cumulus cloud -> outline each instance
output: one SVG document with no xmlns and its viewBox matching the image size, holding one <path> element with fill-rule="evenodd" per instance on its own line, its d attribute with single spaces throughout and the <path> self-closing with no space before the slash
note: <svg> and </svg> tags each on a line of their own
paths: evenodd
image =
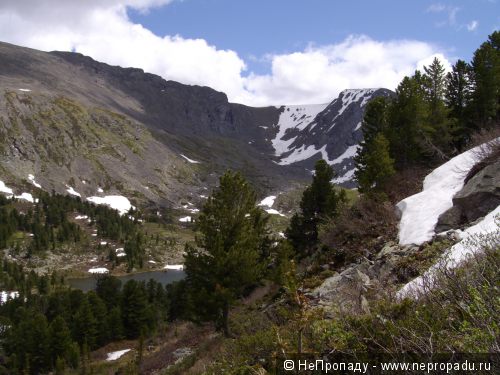
<svg viewBox="0 0 500 375">
<path fill-rule="evenodd" d="M 382 87 L 394 89 L 403 76 L 410 74 L 425 61 L 429 61 L 440 52 L 437 48 L 427 43 L 409 40 L 377 41 L 365 36 L 350 36 L 340 43 L 324 46 L 310 46 L 303 50 L 292 53 L 265 56 L 271 68 L 269 74 L 257 74 L 247 71 L 247 64 L 235 51 L 219 49 L 202 39 L 187 39 L 177 35 L 157 36 L 141 25 L 133 23 L 127 16 L 127 7 L 146 12 L 154 7 L 165 5 L 174 0 L 28 0 L 21 2 L 17 0 L 3 0 L 0 4 L 0 40 L 43 50 L 74 50 L 109 64 L 138 67 L 166 78 L 189 84 L 206 85 L 227 93 L 231 101 L 254 105 L 285 104 L 299 104 L 328 102 L 345 88 Z M 440 60 L 450 65 L 441 53 Z"/>
<path fill-rule="evenodd" d="M 450 64 L 443 55 L 437 55 L 435 48 L 428 44 L 423 42 L 404 40 L 384 42 L 376 41 L 366 36 L 351 36 L 342 42 L 334 45 L 307 48 L 304 52 L 271 56 L 272 72 L 268 75 L 250 75 L 246 81 L 246 88 L 264 102 L 276 102 L 280 98 L 285 103 L 299 103 L 305 100 L 312 102 L 327 102 L 344 88 L 383 87 L 394 89 L 404 76 L 412 74 L 417 67 L 421 67 L 423 61 L 432 61 L 434 56 L 438 56 L 446 66 Z"/>
</svg>

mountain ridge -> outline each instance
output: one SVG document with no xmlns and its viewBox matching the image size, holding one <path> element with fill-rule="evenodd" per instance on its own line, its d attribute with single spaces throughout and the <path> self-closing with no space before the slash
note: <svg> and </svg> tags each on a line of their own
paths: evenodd
<svg viewBox="0 0 500 375">
<path fill-rule="evenodd" d="M 59 192 L 65 191 L 65 185 L 71 183 L 77 191 L 96 190 L 106 179 L 105 174 L 113 175 L 106 180 L 110 191 L 126 193 L 141 201 L 173 206 L 185 198 L 197 197 L 206 189 L 216 184 L 217 175 L 228 169 L 240 170 L 265 193 L 282 190 L 307 181 L 315 161 L 322 157 L 331 162 L 341 178 L 353 168 L 351 150 L 363 138 L 360 128 L 364 107 L 369 99 L 378 95 L 392 95 L 388 89 L 351 90 L 356 99 L 344 104 L 345 91 L 330 103 L 317 106 L 317 110 L 300 124 L 282 128 L 281 119 L 292 106 L 251 107 L 228 101 L 227 95 L 207 87 L 184 85 L 135 68 L 125 68 L 109 65 L 77 53 L 56 51 L 48 53 L 0 42 L 0 57 L 4 63 L 0 67 L 0 86 L 3 90 L 0 107 L 0 131 L 3 135 L 2 170 L 14 180 L 25 180 L 28 173 L 37 176 L 44 186 Z M 87 125 L 91 123 L 94 130 L 108 135 L 99 147 L 91 147 L 87 142 L 100 143 L 85 136 L 75 143 L 70 134 L 91 133 Z M 66 160 L 62 163 L 52 160 L 47 151 L 59 142 L 60 157 Z M 353 180 L 344 177 L 344 186 L 355 187 Z M 45 152 L 40 151 L 39 136 L 46 143 Z M 61 127 L 55 133 L 47 123 Z M 86 187 L 75 180 L 86 180 Z M 287 144 L 277 151 L 279 142 Z M 58 177 L 53 173 L 54 169 L 60 169 Z M 301 155 L 293 160 L 295 152 Z M 66 134 L 67 138 L 61 137 L 57 134 Z M 189 159 L 201 162 L 189 163 Z"/>
</svg>

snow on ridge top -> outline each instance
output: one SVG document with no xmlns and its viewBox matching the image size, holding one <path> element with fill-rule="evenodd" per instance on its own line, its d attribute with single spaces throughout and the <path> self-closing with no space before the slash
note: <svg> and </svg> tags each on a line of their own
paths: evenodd
<svg viewBox="0 0 500 375">
<path fill-rule="evenodd" d="M 422 191 L 401 201 L 396 205 L 401 213 L 401 218 L 399 226 L 399 244 L 406 245 L 412 244 L 419 245 L 431 239 L 434 235 L 434 229 L 440 215 L 453 206 L 452 199 L 455 194 L 462 189 L 466 175 L 473 166 L 479 161 L 478 153 L 487 143 L 469 150 L 453 158 L 436 169 L 425 177 Z"/>
<path fill-rule="evenodd" d="M 275 155 L 279 156 L 289 151 L 289 147 L 293 142 L 295 138 L 284 140 L 283 139 L 289 129 L 295 129 L 302 130 L 314 121 L 315 117 L 327 107 L 328 103 L 324 104 L 310 105 L 298 105 L 279 107 L 284 109 L 280 114 L 277 126 L 278 128 L 278 132 L 275 137 L 271 142 L 275 151 Z"/>
<path fill-rule="evenodd" d="M 376 91 L 380 89 L 381 88 L 362 88 L 358 89 L 345 89 L 340 92 L 339 96 L 344 95 L 344 96 L 348 94 L 353 94 L 357 95 L 362 94 L 371 94 Z"/>
<path fill-rule="evenodd" d="M 107 205 L 113 209 L 117 210 L 121 215 L 126 214 L 130 209 L 134 207 L 126 197 L 117 195 L 112 195 L 108 196 L 100 197 L 96 196 L 88 197 L 87 200 L 95 204 L 100 205 Z"/>
<path fill-rule="evenodd" d="M 182 154 L 179 155 L 190 163 L 195 164 L 199 164 L 202 162 L 194 160 L 189 158 L 186 156 Z"/>
</svg>

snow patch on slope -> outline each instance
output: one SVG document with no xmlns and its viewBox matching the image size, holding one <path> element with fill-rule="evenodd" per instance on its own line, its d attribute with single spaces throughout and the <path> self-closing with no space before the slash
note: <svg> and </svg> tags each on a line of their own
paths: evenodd
<svg viewBox="0 0 500 375">
<path fill-rule="evenodd" d="M 130 351 L 132 349 L 126 349 L 122 350 L 113 352 L 107 353 L 107 356 L 106 361 L 114 361 L 118 359 Z"/>
<path fill-rule="evenodd" d="M 182 154 L 179 155 L 190 163 L 195 164 L 200 164 L 201 162 L 191 159 L 186 156 Z"/>
<path fill-rule="evenodd" d="M 345 173 L 344 175 L 335 178 L 331 181 L 335 184 L 340 184 L 350 181 L 354 178 L 354 176 L 356 169 L 354 168 Z"/>
<path fill-rule="evenodd" d="M 457 243 L 448 250 L 441 259 L 422 275 L 414 279 L 405 285 L 397 293 L 398 298 L 408 297 L 417 295 L 427 287 L 432 287 L 435 281 L 437 270 L 448 269 L 452 269 L 459 266 L 463 262 L 472 257 L 481 250 L 481 246 L 474 239 L 482 235 L 492 234 L 499 229 L 497 221 L 500 216 L 500 205 L 495 210 L 491 212 L 478 223 L 460 232 L 461 241 Z"/>
<path fill-rule="evenodd" d="M 14 194 L 12 189 L 6 186 L 4 182 L 0 180 L 0 192 L 5 194 L 11 196 Z"/>
<path fill-rule="evenodd" d="M 425 177 L 422 192 L 409 197 L 401 201 L 396 205 L 401 213 L 401 219 L 399 227 L 399 244 L 406 245 L 412 244 L 419 245 L 431 239 L 434 235 L 434 228 L 440 215 L 453 206 L 452 199 L 455 194 L 462 189 L 466 175 L 469 171 L 478 161 L 478 152 L 486 145 L 482 145 L 465 152 L 453 158 Z"/>
<path fill-rule="evenodd" d="M 41 189 L 42 188 L 40 184 L 36 182 L 34 175 L 30 174 L 29 173 L 28 178 L 35 187 L 36 185 L 36 187 Z"/>
<path fill-rule="evenodd" d="M 25 200 L 32 203 L 35 203 L 35 200 L 31 194 L 25 192 L 20 195 L 16 195 L 15 198 Z"/>
<path fill-rule="evenodd" d="M 349 146 L 344 153 L 335 159 L 329 162 L 330 166 L 332 164 L 338 164 L 342 162 L 343 160 L 354 157 L 357 154 L 358 150 L 361 147 L 358 145 L 351 145 L 353 146 Z"/>
<path fill-rule="evenodd" d="M 261 206 L 272 207 L 276 198 L 276 196 L 272 195 L 267 197 L 262 200 L 261 201 L 258 205 Z"/>
<path fill-rule="evenodd" d="M 326 145 L 325 145 L 318 149 L 313 145 L 308 146 L 302 145 L 300 148 L 293 150 L 293 152 L 285 158 L 278 162 L 279 165 L 289 165 L 301 161 L 306 160 L 310 158 L 318 153 L 321 153 L 323 159 L 327 161 L 329 165 L 331 162 L 328 157 L 328 153 L 326 151 Z"/>
<path fill-rule="evenodd" d="M 66 185 L 67 189 L 66 191 L 71 195 L 72 195 L 76 196 L 81 197 L 81 194 L 75 191 L 73 187 Z"/>
<path fill-rule="evenodd" d="M 296 138 L 285 140 L 283 139 L 289 129 L 295 129 L 302 130 L 314 120 L 316 116 L 326 108 L 328 104 L 320 104 L 316 105 L 308 105 L 286 106 L 284 108 L 280 115 L 279 120 L 277 125 L 278 131 L 275 138 L 271 141 L 274 148 L 276 156 L 279 156 L 291 150 L 289 148 L 295 139 Z"/>
<path fill-rule="evenodd" d="M 377 89 L 347 89 L 349 90 L 344 90 L 340 93 L 339 98 L 342 102 L 342 105 L 339 111 L 333 120 L 330 128 L 328 129 L 331 130 L 335 125 L 335 120 L 341 116 L 344 112 L 344 111 L 348 109 L 351 104 L 361 101 L 360 106 L 362 107 L 366 105 L 371 96 Z"/>
<path fill-rule="evenodd" d="M 113 209 L 117 210 L 121 215 L 126 214 L 130 209 L 134 207 L 126 197 L 117 195 L 113 195 L 109 196 L 99 197 L 96 196 L 88 197 L 87 200 L 95 204 L 100 205 L 107 205 Z"/>
</svg>

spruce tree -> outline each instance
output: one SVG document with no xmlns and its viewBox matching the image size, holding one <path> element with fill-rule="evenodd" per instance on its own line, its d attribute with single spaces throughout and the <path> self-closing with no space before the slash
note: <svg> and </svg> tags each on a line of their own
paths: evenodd
<svg viewBox="0 0 500 375">
<path fill-rule="evenodd" d="M 385 186 L 388 179 L 395 173 L 394 164 L 394 160 L 390 157 L 389 150 L 389 143 L 385 136 L 381 133 L 378 133 L 370 143 L 365 146 L 362 156 L 356 159 L 356 168 L 357 166 L 356 176 L 359 186 L 359 190 L 364 193 L 381 192 Z"/>
<path fill-rule="evenodd" d="M 471 102 L 473 89 L 472 76 L 472 69 L 464 60 L 459 60 L 452 66 L 452 71 L 447 74 L 446 85 L 445 101 L 450 111 L 449 115 L 455 123 L 455 144 L 460 150 L 464 147 L 469 139 L 472 131 L 468 108 Z"/>
<path fill-rule="evenodd" d="M 57 363 L 62 364 L 70 362 L 70 355 L 72 342 L 71 337 L 71 333 L 65 321 L 61 316 L 57 316 L 51 323 L 49 327 L 50 335 L 50 346 L 52 362 L 57 368 Z"/>
<path fill-rule="evenodd" d="M 423 141 L 423 147 L 426 152 L 440 160 L 447 159 L 450 152 L 450 146 L 452 143 L 452 135 L 454 132 L 453 123 L 449 118 L 449 111 L 445 104 L 446 79 L 445 70 L 439 59 L 435 57 L 430 66 L 424 68 L 424 85 L 426 92 L 426 99 L 428 106 L 428 111 L 426 121 L 426 126 L 420 135 Z"/>
<path fill-rule="evenodd" d="M 321 222 L 336 215 L 339 202 L 339 198 L 331 181 L 334 177 L 334 171 L 323 159 L 316 162 L 312 184 L 304 190 L 300 204 L 300 213 L 296 214 L 292 217 L 290 225 L 286 231 L 286 235 L 299 256 L 303 256 L 307 254 L 309 250 L 314 248 L 318 242 L 318 229 Z"/>
<path fill-rule="evenodd" d="M 256 204 L 256 195 L 246 180 L 238 173 L 226 172 L 220 179 L 220 185 L 207 200 L 196 223 L 197 235 L 195 245 L 186 245 L 185 267 L 186 279 L 193 308 L 194 320 L 213 320 L 229 337 L 229 311 L 234 302 L 247 290 L 261 278 L 264 264 L 262 257 L 267 230 L 264 224 L 268 217 Z"/>
<path fill-rule="evenodd" d="M 488 40 L 484 43 L 475 51 L 471 65 L 474 73 L 474 89 L 472 103 L 472 110 L 476 126 L 476 130 L 493 126 L 497 126 L 500 119 L 500 31 L 496 31 L 489 36 Z"/>
<path fill-rule="evenodd" d="M 127 338 L 138 338 L 141 332 L 147 331 L 148 318 L 147 309 L 147 296 L 145 291 L 137 281 L 133 280 L 129 280 L 124 286 L 122 296 L 122 303 L 121 307 L 124 333 Z"/>
<path fill-rule="evenodd" d="M 404 168 L 416 163 L 421 162 L 423 153 L 421 141 L 422 135 L 430 132 L 426 122 L 428 113 L 428 109 L 422 75 L 417 71 L 413 77 L 404 77 L 396 90 L 397 95 L 391 106 L 390 117 L 390 127 L 387 132 L 387 137 L 390 143 L 391 155 L 393 155 L 398 168 Z"/>
<path fill-rule="evenodd" d="M 85 295 L 76 313 L 73 318 L 73 335 L 78 343 L 83 347 L 84 345 L 88 348 L 94 348 L 96 343 L 97 333 L 97 323 L 93 314 L 93 312 L 89 302 Z"/>
</svg>

